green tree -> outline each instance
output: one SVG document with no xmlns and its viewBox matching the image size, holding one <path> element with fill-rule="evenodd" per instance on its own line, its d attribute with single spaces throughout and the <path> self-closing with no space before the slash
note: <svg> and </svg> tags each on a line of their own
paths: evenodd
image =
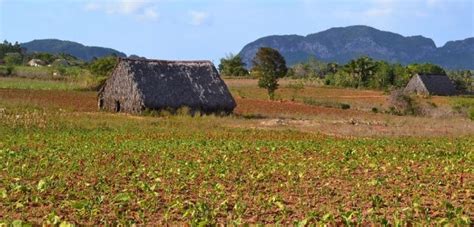
<svg viewBox="0 0 474 227">
<path fill-rule="evenodd" d="M 366 87 L 368 79 L 375 73 L 376 67 L 377 66 L 375 62 L 371 58 L 367 57 L 360 57 L 360 58 L 353 60 L 352 60 L 345 66 L 345 70 L 354 78 L 352 79 L 358 83 L 354 83 L 354 87 Z"/>
<path fill-rule="evenodd" d="M 291 68 L 291 76 L 302 78 L 300 77 L 322 77 L 327 74 L 330 70 L 329 69 L 328 64 L 322 62 L 313 57 L 311 57 L 305 62 L 296 64 L 292 67 Z"/>
<path fill-rule="evenodd" d="M 258 87 L 267 89 L 268 94 L 270 99 L 273 100 L 275 92 L 278 88 L 278 79 L 283 77 L 286 75 L 288 70 L 286 66 L 286 62 L 284 58 L 277 50 L 268 47 L 264 47 L 259 49 L 254 58 L 252 62 L 253 63 L 252 74 L 259 78 L 258 83 Z"/>
<path fill-rule="evenodd" d="M 411 77 L 411 75 L 406 68 L 407 67 L 404 67 L 400 64 L 396 64 L 392 66 L 393 76 L 393 85 L 396 87 L 400 87 L 398 88 L 404 87 L 407 85 Z"/>
<path fill-rule="evenodd" d="M 376 62 L 376 64 L 375 73 L 371 75 L 368 79 L 368 87 L 376 89 L 382 89 L 388 87 L 388 86 L 393 84 L 394 75 L 393 74 L 393 67 L 389 64 L 388 63 L 383 61 L 378 61 L 380 62 Z"/>
<path fill-rule="evenodd" d="M 357 78 L 353 76 L 345 70 L 341 70 L 333 74 L 332 75 L 332 85 L 343 87 L 357 87 L 358 81 L 358 79 Z"/>
<path fill-rule="evenodd" d="M 22 63 L 23 57 L 20 53 L 15 52 L 13 53 L 6 53 L 4 58 L 3 58 L 6 64 L 9 65 L 20 65 Z"/>
<path fill-rule="evenodd" d="M 94 60 L 89 66 L 91 73 L 97 76 L 104 77 L 108 76 L 111 73 L 115 66 L 117 62 L 117 57 L 113 56 L 109 56 L 107 57 L 99 58 Z"/>
<path fill-rule="evenodd" d="M 343 66 L 342 69 L 338 69 L 338 65 L 328 65 L 328 72 L 325 78 L 325 84 L 346 87 L 367 87 L 377 89 L 381 89 L 393 86 L 400 88 L 405 87 L 413 75 L 418 74 L 446 74 L 445 70 L 441 67 L 433 64 L 412 64 L 405 67 L 400 64 L 390 64 L 384 61 L 374 61 L 373 59 L 366 57 L 360 57 L 362 58 L 355 59 Z M 469 84 L 468 80 L 468 76 L 461 76 L 454 73 L 452 77 L 458 78 L 457 80 L 453 79 L 458 86 L 462 88 L 464 84 Z"/>
<path fill-rule="evenodd" d="M 221 59 L 218 67 L 221 75 L 224 76 L 244 76 L 248 75 L 248 72 L 240 56 L 231 54 Z"/>
<path fill-rule="evenodd" d="M 325 63 L 316 59 L 315 57 L 311 56 L 306 64 L 310 72 L 309 76 L 313 76 L 322 77 L 326 74 L 328 73 L 329 69 L 328 64 Z"/>
<path fill-rule="evenodd" d="M 61 59 L 64 59 L 68 61 L 74 61 L 78 60 L 78 58 L 70 54 L 64 53 L 60 53 L 59 55 L 58 53 L 58 57 Z"/>
<path fill-rule="evenodd" d="M 327 66 L 328 73 L 336 73 L 339 69 L 339 64 L 335 63 L 328 63 Z"/>
<path fill-rule="evenodd" d="M 25 51 L 19 44 L 17 41 L 15 44 L 13 44 L 5 40 L 4 42 L 0 44 L 0 59 L 3 59 L 6 55 L 8 53 L 18 53 L 22 55 Z"/>
<path fill-rule="evenodd" d="M 474 75 L 472 75 L 471 71 L 467 70 L 463 71 L 464 70 L 459 70 L 457 71 L 452 71 L 448 72 L 448 77 L 453 81 L 455 86 L 457 90 L 462 91 L 474 92 Z"/>
<path fill-rule="evenodd" d="M 54 62 L 57 58 L 57 57 L 52 54 L 48 53 L 33 53 L 35 54 L 31 54 L 29 58 L 32 59 L 38 59 L 42 61 L 46 64 L 50 64 Z"/>
<path fill-rule="evenodd" d="M 411 64 L 407 66 L 407 70 L 412 76 L 416 74 L 435 74 L 446 75 L 446 74 L 445 70 L 441 67 L 437 65 L 429 63 L 425 63 L 423 64 Z"/>
<path fill-rule="evenodd" d="M 309 76 L 309 74 L 310 74 L 308 65 L 304 63 L 298 63 L 291 67 L 288 72 L 288 76 L 292 77 L 301 78 Z"/>
</svg>

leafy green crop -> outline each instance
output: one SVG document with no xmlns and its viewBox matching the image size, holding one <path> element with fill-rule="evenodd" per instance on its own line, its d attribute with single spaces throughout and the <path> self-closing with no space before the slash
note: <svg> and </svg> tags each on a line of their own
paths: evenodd
<svg viewBox="0 0 474 227">
<path fill-rule="evenodd" d="M 419 138 L 415 137 L 341 138 L 288 129 L 274 130 L 228 127 L 228 122 L 246 123 L 252 119 L 232 117 L 168 115 L 162 117 L 134 116 L 96 112 L 74 112 L 53 106 L 30 105 L 27 101 L 0 100 L 0 224 L 23 225 L 125 225 L 140 224 L 159 225 L 169 223 L 199 225 L 261 223 L 305 226 L 310 224 L 325 225 L 366 225 L 372 223 L 380 225 L 409 225 L 416 223 L 423 225 L 471 225 L 473 213 L 472 194 L 474 170 L 474 140 L 473 136 Z"/>
</svg>

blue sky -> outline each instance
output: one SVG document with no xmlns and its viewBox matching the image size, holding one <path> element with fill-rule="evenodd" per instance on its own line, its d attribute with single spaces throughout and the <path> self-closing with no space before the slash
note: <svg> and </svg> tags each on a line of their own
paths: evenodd
<svg viewBox="0 0 474 227">
<path fill-rule="evenodd" d="M 53 38 L 75 41 L 88 45 L 110 47 L 131 54 L 160 59 L 207 59 L 215 61 L 229 53 L 238 53 L 244 45 L 260 37 L 275 34 L 293 34 L 306 35 L 331 28 L 362 24 L 408 36 L 413 35 L 422 35 L 433 39 L 438 46 L 444 45 L 447 41 L 463 39 L 474 36 L 474 0 L 69 0 L 0 0 L 0 40 L 27 42 L 34 39 Z"/>
</svg>

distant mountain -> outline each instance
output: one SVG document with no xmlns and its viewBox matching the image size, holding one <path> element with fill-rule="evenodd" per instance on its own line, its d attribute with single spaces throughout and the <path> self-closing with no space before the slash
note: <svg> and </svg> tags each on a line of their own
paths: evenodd
<svg viewBox="0 0 474 227">
<path fill-rule="evenodd" d="M 415 36 L 405 37 L 395 33 L 378 30 L 371 27 L 358 25 L 354 26 L 336 28 L 332 28 L 321 32 L 305 36 L 293 35 L 279 35 L 264 37 L 248 44 L 243 48 L 239 54 L 247 65 L 251 67 L 251 61 L 260 47 L 270 47 L 279 50 L 285 58 L 289 66 L 299 62 L 306 61 L 310 56 L 324 61 L 331 62 L 345 63 L 360 56 L 369 56 L 375 59 L 388 61 L 388 62 L 405 64 L 430 62 L 438 64 L 451 69 L 474 69 L 474 38 L 469 38 L 465 40 L 448 42 L 444 47 L 437 48 L 433 40 L 422 36 Z"/>
<path fill-rule="evenodd" d="M 138 60 L 147 60 L 147 58 L 143 57 L 133 54 L 129 56 L 128 57 L 128 58 Z"/>
<path fill-rule="evenodd" d="M 90 61 L 95 57 L 97 58 L 112 55 L 116 55 L 120 57 L 126 57 L 126 54 L 110 48 L 99 47 L 89 46 L 85 46 L 82 44 L 76 42 L 66 41 L 55 39 L 44 39 L 40 40 L 35 40 L 25 43 L 19 44 L 23 47 L 26 48 L 28 53 L 43 52 L 55 54 L 60 53 L 66 53 L 86 61 Z"/>
<path fill-rule="evenodd" d="M 431 62 L 451 68 L 458 69 L 474 69 L 474 38 L 468 38 L 463 40 L 447 42 L 443 47 L 438 48 L 436 52 L 427 58 Z"/>
</svg>

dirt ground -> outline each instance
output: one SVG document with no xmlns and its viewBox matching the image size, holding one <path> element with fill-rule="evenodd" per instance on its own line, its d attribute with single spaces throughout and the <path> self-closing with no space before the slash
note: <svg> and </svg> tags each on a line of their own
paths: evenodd
<svg viewBox="0 0 474 227">
<path fill-rule="evenodd" d="M 451 136 L 474 135 L 474 124 L 470 119 L 459 117 L 427 117 L 397 116 L 352 109 L 345 110 L 337 108 L 332 108 L 308 105 L 299 102 L 285 101 L 271 101 L 263 99 L 255 99 L 236 97 L 237 106 L 234 118 L 222 119 L 222 123 L 231 127 L 238 127 L 261 128 L 276 130 L 284 129 L 299 130 L 307 132 L 316 132 L 329 135 L 348 137 L 398 136 Z M 6 101 L 20 105 L 30 105 L 45 108 L 53 108 L 76 112 L 97 112 L 96 93 L 92 92 L 59 91 L 55 90 L 44 91 L 37 90 L 0 89 L 0 101 Z M 342 97 L 356 95 L 357 90 L 344 92 L 331 92 Z M 357 95 L 373 92 L 358 92 Z M 328 92 L 326 87 L 321 93 Z M 232 81 L 229 86 L 234 86 Z"/>
</svg>

